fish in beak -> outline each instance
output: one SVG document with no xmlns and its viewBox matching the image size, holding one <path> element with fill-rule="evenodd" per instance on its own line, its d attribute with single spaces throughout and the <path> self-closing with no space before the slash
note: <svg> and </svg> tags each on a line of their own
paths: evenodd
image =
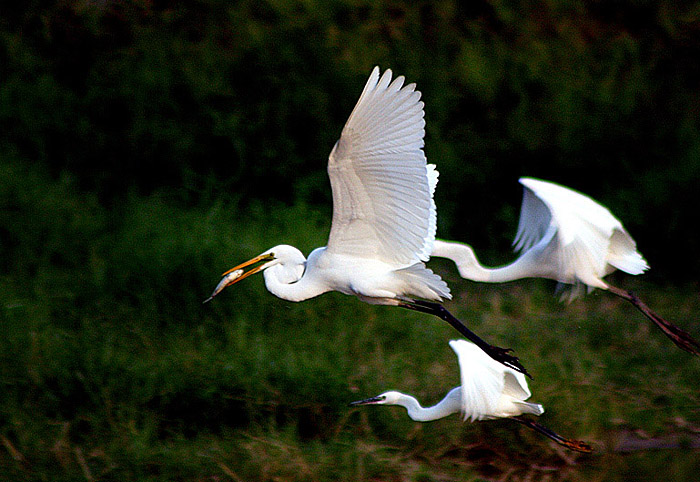
<svg viewBox="0 0 700 482">
<path fill-rule="evenodd" d="M 211 300 L 225 288 L 263 270 L 274 257 L 274 253 L 264 253 L 230 269 L 222 274 L 222 278 L 210 296 L 202 303 L 206 303 Z M 247 271 L 243 269 L 257 263 L 263 263 L 254 267 Z"/>
</svg>

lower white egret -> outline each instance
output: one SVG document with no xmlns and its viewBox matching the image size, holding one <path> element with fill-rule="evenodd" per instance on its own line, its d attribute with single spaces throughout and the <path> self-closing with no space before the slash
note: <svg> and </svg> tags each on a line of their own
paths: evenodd
<svg viewBox="0 0 700 482">
<path fill-rule="evenodd" d="M 524 373 L 525 369 L 509 351 L 486 343 L 446 310 L 439 302 L 451 298 L 447 284 L 424 265 L 432 251 L 436 228 L 436 208 L 432 196 L 439 177 L 434 165 L 427 165 L 424 153 L 424 105 L 414 84 L 403 86 L 404 77 L 397 77 L 392 83 L 392 72 L 388 70 L 381 74 L 376 66 L 329 157 L 328 168 L 333 197 L 333 217 L 327 246 L 313 250 L 307 260 L 297 248 L 286 245 L 275 246 L 258 256 L 227 271 L 207 302 L 226 287 L 262 270 L 267 289 L 274 295 L 289 301 L 303 301 L 330 291 L 353 295 L 368 303 L 398 306 L 435 315 L 446 321 L 497 361 Z M 263 263 L 245 273 L 243 269 L 259 262 Z"/>
<path fill-rule="evenodd" d="M 615 287 L 602 279 L 616 269 L 635 275 L 641 274 L 649 268 L 647 262 L 637 250 L 636 243 L 616 217 L 606 208 L 587 196 L 555 183 L 529 178 L 521 178 L 520 182 L 524 187 L 520 218 L 514 245 L 521 254 L 513 263 L 501 267 L 487 268 L 480 264 L 471 246 L 457 242 L 435 240 L 431 256 L 451 259 L 456 264 L 461 276 L 474 281 L 498 283 L 529 277 L 549 278 L 571 286 L 570 300 L 582 294 L 587 287 L 588 291 L 598 288 L 606 290 L 630 302 L 661 329 L 677 346 L 696 355 L 700 355 L 700 344 L 687 332 L 662 318 L 653 311 L 632 292 Z"/>
<path fill-rule="evenodd" d="M 475 421 L 502 418 L 512 419 L 529 427 L 570 449 L 582 452 L 592 452 L 591 447 L 586 442 L 564 438 L 541 424 L 519 415 L 528 414 L 539 416 L 545 411 L 542 405 L 526 401 L 531 395 L 526 379 L 522 374 L 495 362 L 474 345 L 464 340 L 453 340 L 448 342 L 457 355 L 460 368 L 461 385 L 450 390 L 443 400 L 434 406 L 425 408 L 412 396 L 394 391 L 389 391 L 375 397 L 350 403 L 351 406 L 368 405 L 396 405 L 404 407 L 412 420 L 420 422 L 433 421 L 460 412 L 465 420 Z"/>
</svg>

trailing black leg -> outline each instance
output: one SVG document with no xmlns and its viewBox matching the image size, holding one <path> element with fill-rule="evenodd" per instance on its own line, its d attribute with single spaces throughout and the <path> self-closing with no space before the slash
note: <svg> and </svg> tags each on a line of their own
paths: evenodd
<svg viewBox="0 0 700 482">
<path fill-rule="evenodd" d="M 522 373 L 531 378 L 533 378 L 522 365 L 517 357 L 509 354 L 513 349 L 505 349 L 491 345 L 470 330 L 458 319 L 454 316 L 442 305 L 438 303 L 419 300 L 408 300 L 399 302 L 399 306 L 409 309 L 426 313 L 436 316 L 447 322 L 464 336 L 475 344 L 492 358 L 506 366 Z"/>
<path fill-rule="evenodd" d="M 572 439 L 568 439 L 561 436 L 545 426 L 527 418 L 521 417 L 512 417 L 512 419 L 530 428 L 551 439 L 557 443 L 572 450 L 585 453 L 589 453 L 593 451 L 592 447 L 588 443 L 581 441 Z"/>
<path fill-rule="evenodd" d="M 662 318 L 653 311 L 633 293 L 607 284 L 608 290 L 614 294 L 630 302 L 650 320 L 666 334 L 677 346 L 686 351 L 695 355 L 700 356 L 700 344 L 687 332 Z"/>
</svg>

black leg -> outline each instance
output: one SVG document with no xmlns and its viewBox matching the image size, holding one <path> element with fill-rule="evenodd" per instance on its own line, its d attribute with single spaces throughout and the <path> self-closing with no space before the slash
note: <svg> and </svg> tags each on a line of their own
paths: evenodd
<svg viewBox="0 0 700 482">
<path fill-rule="evenodd" d="M 557 443 L 572 450 L 585 453 L 589 453 L 593 450 L 591 446 L 585 442 L 572 439 L 566 439 L 545 426 L 534 421 L 523 417 L 512 417 L 513 420 L 526 426 L 555 441 Z"/>
<path fill-rule="evenodd" d="M 679 347 L 684 350 L 695 355 L 700 356 L 700 344 L 688 333 L 677 326 L 663 319 L 653 311 L 633 293 L 610 285 L 608 285 L 608 290 L 614 294 L 630 302 L 660 329 Z"/>
<path fill-rule="evenodd" d="M 486 342 L 465 326 L 460 320 L 455 317 L 442 305 L 438 303 L 419 300 L 408 300 L 399 302 L 399 306 L 416 311 L 427 313 L 438 317 L 447 322 L 464 336 L 475 344 L 492 358 L 506 366 L 522 373 L 531 378 L 533 378 L 522 365 L 517 357 L 509 354 L 513 349 L 505 349 L 494 346 Z"/>
</svg>

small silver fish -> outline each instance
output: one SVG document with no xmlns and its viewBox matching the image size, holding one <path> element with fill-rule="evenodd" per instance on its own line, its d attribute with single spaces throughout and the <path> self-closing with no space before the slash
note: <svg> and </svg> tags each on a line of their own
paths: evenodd
<svg viewBox="0 0 700 482">
<path fill-rule="evenodd" d="M 227 274 L 223 277 L 216 287 L 212 293 L 210 297 L 203 301 L 204 304 L 211 300 L 224 289 L 224 288 L 243 275 L 244 271 L 243 269 L 238 269 Z"/>
</svg>

